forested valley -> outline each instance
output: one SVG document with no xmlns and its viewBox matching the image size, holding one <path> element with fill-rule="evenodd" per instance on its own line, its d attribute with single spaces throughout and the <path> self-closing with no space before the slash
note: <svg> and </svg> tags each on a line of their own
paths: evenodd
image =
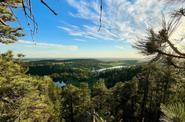
<svg viewBox="0 0 185 122">
<path fill-rule="evenodd" d="M 146 38 L 137 42 L 134 47 L 138 49 L 141 53 L 153 57 L 144 61 L 129 59 L 130 60 L 122 59 L 111 61 L 96 59 L 64 59 L 57 60 L 51 59 L 31 60 L 24 58 L 24 54 L 19 54 L 15 55 L 11 50 L 0 54 L 0 122 L 185 122 L 185 54 L 183 49 L 184 43 L 179 44 L 179 40 L 183 42 L 185 38 L 181 38 L 176 42 L 172 41 L 170 37 L 173 32 L 178 31 L 178 26 L 185 15 L 185 8 L 179 10 L 173 11 L 168 23 L 164 18 L 162 24 L 160 31 L 155 31 L 151 28 L 146 34 Z M 31 12 L 31 0 L 0 0 L 0 42 L 4 45 L 10 45 L 18 40 L 18 38 L 24 36 L 23 32 L 23 28 L 13 26 L 10 22 L 16 23 L 17 19 L 11 9 L 23 8 L 24 14 L 29 18 L 34 21 L 34 17 Z M 56 14 L 44 0 L 41 0 L 41 4 L 43 4 L 51 11 Z M 170 4 L 185 2 L 181 0 L 175 2 L 169 0 Z M 63 83 L 62 86 L 56 84 Z"/>
</svg>

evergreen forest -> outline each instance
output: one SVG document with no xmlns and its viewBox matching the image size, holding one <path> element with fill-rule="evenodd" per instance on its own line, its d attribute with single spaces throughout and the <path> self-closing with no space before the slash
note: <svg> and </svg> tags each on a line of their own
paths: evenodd
<svg viewBox="0 0 185 122">
<path fill-rule="evenodd" d="M 112 60 L 97 58 L 56 59 L 28 59 L 23 53 L 18 54 L 13 51 L 9 50 L 0 53 L 0 122 L 185 122 L 185 61 L 184 38 L 172 39 L 173 33 L 183 33 L 184 29 L 178 29 L 184 21 L 185 15 L 185 9 L 182 5 L 181 9 L 177 8 L 168 15 L 162 14 L 161 18 L 162 20 L 159 29 L 154 28 L 146 29 L 145 38 L 137 40 L 132 46 L 136 49 L 143 55 L 148 57 L 142 60 L 138 59 L 120 59 Z M 28 19 L 28 25 L 31 29 L 30 34 L 34 37 L 36 32 L 39 27 L 37 23 L 32 9 L 38 9 L 31 6 L 34 0 L 0 0 L 0 42 L 2 46 L 11 45 L 17 43 L 19 39 L 25 36 L 25 32 L 24 28 L 16 24 L 18 21 L 18 16 L 15 11 L 19 9 L 23 12 L 23 16 Z M 46 0 L 37 0 L 41 2 L 39 6 L 45 6 L 47 14 L 51 14 L 55 19 L 58 14 L 56 9 L 55 11 L 52 5 L 48 4 Z M 100 0 L 98 10 L 100 10 L 99 23 L 100 25 L 98 34 L 101 30 L 105 28 L 101 26 L 104 13 L 102 12 L 104 5 L 104 0 Z M 184 5 L 185 0 L 164 0 L 165 6 L 180 4 Z"/>
</svg>

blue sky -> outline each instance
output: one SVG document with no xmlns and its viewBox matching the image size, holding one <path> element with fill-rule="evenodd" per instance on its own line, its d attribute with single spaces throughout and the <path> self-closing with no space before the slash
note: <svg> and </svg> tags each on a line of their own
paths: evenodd
<svg viewBox="0 0 185 122">
<path fill-rule="evenodd" d="M 5 52 L 8 50 L 12 50 L 16 53 L 21 53 L 25 54 L 27 58 L 142 58 L 143 56 L 135 49 L 131 46 L 137 41 L 145 37 L 146 29 L 150 27 L 154 27 L 158 28 L 160 24 L 161 18 L 161 11 L 168 13 L 170 11 L 174 9 L 174 6 L 169 6 L 167 7 L 164 3 L 157 0 L 103 0 L 103 6 L 102 27 L 100 31 L 98 31 L 99 25 L 99 0 L 45 0 L 58 14 L 58 16 L 54 16 L 46 7 L 40 4 L 39 0 L 32 0 L 33 4 L 33 11 L 35 18 L 38 24 L 39 30 L 33 37 L 34 39 L 34 43 L 31 37 L 29 28 L 27 25 L 28 22 L 23 13 L 21 9 L 14 10 L 17 16 L 19 21 L 24 28 L 25 36 L 18 39 L 20 40 L 14 44 L 6 45 L 0 44 L 0 52 Z"/>
</svg>

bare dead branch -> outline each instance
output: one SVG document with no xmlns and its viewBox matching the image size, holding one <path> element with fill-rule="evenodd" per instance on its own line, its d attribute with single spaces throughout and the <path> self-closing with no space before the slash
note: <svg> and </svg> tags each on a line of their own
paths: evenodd
<svg viewBox="0 0 185 122">
<path fill-rule="evenodd" d="M 54 15 L 59 15 L 45 2 L 43 1 L 45 0 L 40 0 L 40 2 L 50 10 Z"/>
<path fill-rule="evenodd" d="M 103 5 L 101 4 L 103 4 L 102 0 L 100 0 L 100 11 L 99 24 L 100 24 L 99 27 L 98 31 L 100 31 L 100 30 L 102 26 L 102 17 Z"/>
<path fill-rule="evenodd" d="M 176 58 L 181 59 L 185 59 L 185 56 L 181 56 L 168 53 L 164 52 L 160 50 L 156 50 L 156 52 L 160 53 L 159 54 L 167 56 Z"/>
<path fill-rule="evenodd" d="M 176 47 L 175 46 L 169 39 L 170 36 L 177 30 L 180 25 L 179 23 L 181 18 L 182 17 L 178 18 L 180 17 L 176 18 L 173 18 L 167 23 L 165 19 L 165 17 L 163 14 L 163 20 L 162 25 L 163 27 L 161 28 L 163 28 L 160 32 L 159 30 L 159 34 L 160 38 L 164 39 L 160 41 L 168 42 L 167 43 L 173 51 L 179 55 L 185 56 L 185 53 L 182 52 Z"/>
<path fill-rule="evenodd" d="M 163 1 L 170 4 L 175 4 L 173 3 L 177 4 L 184 3 L 185 1 L 185 0 L 160 0 L 158 1 Z"/>
</svg>

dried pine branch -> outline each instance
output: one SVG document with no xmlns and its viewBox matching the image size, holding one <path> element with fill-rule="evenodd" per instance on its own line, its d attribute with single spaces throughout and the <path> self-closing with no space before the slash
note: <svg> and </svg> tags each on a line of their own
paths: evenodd
<svg viewBox="0 0 185 122">
<path fill-rule="evenodd" d="M 100 31 L 100 30 L 102 26 L 102 16 L 103 6 L 103 2 L 104 1 L 100 0 L 100 12 L 99 25 L 100 23 L 98 31 Z"/>
<path fill-rule="evenodd" d="M 54 15 L 59 15 L 47 4 L 44 0 L 40 0 L 40 2 L 50 10 Z"/>
</svg>

